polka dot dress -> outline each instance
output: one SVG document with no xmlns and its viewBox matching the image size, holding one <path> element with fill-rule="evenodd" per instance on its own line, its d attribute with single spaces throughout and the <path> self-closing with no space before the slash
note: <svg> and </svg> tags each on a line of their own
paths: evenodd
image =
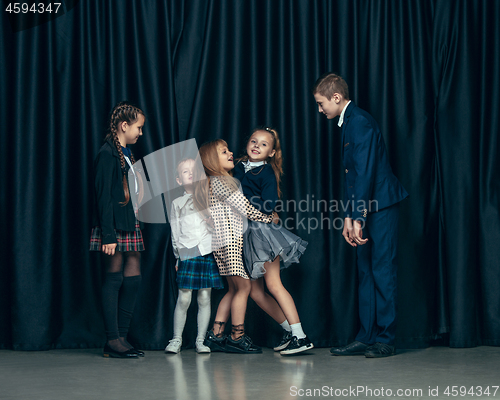
<svg viewBox="0 0 500 400">
<path fill-rule="evenodd" d="M 229 177 L 210 177 L 210 210 L 214 224 L 214 230 L 212 242 L 213 253 L 221 276 L 238 276 L 249 279 L 245 269 L 242 256 L 243 246 L 243 239 L 244 225 L 246 229 L 246 218 L 256 221 L 267 223 L 272 222 L 272 215 L 267 215 L 262 213 L 253 207 L 233 182 L 233 178 Z"/>
</svg>

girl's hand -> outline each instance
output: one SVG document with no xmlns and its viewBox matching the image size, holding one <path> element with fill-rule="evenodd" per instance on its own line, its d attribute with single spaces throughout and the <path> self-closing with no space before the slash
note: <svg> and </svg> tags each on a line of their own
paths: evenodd
<svg viewBox="0 0 500 400">
<path fill-rule="evenodd" d="M 211 216 L 206 218 L 203 221 L 213 229 L 214 227 L 214 222 Z"/>
<path fill-rule="evenodd" d="M 117 246 L 117 243 L 113 243 L 111 244 L 107 244 L 102 246 L 102 252 L 108 255 L 112 256 L 115 254 L 115 250 Z"/>
<path fill-rule="evenodd" d="M 272 217 L 273 215 L 273 220 L 271 221 L 275 224 L 278 224 L 280 220 L 278 214 L 274 211 L 273 210 Z"/>
<path fill-rule="evenodd" d="M 177 273 L 178 271 L 178 261 L 177 259 L 175 266 L 175 269 Z"/>
</svg>

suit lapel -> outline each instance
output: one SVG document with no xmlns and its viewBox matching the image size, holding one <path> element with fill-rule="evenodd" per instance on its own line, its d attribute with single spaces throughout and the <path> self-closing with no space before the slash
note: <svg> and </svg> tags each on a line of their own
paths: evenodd
<svg viewBox="0 0 500 400">
<path fill-rule="evenodd" d="M 344 120 L 344 121 L 341 128 L 342 136 L 342 159 L 344 159 L 345 140 L 345 132 L 346 120 Z"/>
<path fill-rule="evenodd" d="M 346 141 L 346 137 L 347 125 L 348 125 L 351 113 L 354 107 L 354 104 L 351 100 L 351 102 L 347 107 L 344 114 L 344 120 L 341 128 L 342 136 L 342 159 L 344 159 L 344 152 L 345 146 L 348 142 Z"/>
</svg>

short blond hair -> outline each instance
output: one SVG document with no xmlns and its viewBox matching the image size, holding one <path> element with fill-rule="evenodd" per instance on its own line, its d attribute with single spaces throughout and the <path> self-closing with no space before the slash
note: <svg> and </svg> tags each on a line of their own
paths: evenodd
<svg viewBox="0 0 500 400">
<path fill-rule="evenodd" d="M 348 86 L 344 79 L 340 76 L 332 72 L 329 72 L 324 74 L 318 78 L 313 87 L 313 95 L 317 93 L 330 100 L 336 92 L 343 96 L 344 99 L 349 100 L 349 91 Z"/>
</svg>

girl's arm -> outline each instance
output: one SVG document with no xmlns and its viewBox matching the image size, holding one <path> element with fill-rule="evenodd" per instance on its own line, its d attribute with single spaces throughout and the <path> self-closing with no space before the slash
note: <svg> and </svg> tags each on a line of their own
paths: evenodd
<svg viewBox="0 0 500 400">
<path fill-rule="evenodd" d="M 100 225 L 102 232 L 102 236 L 101 240 L 103 245 L 117 243 L 114 227 L 113 207 L 111 194 L 113 170 L 115 165 L 114 157 L 110 154 L 103 152 L 101 152 L 98 157 L 95 168 L 95 188 Z"/>
<path fill-rule="evenodd" d="M 220 200 L 230 205 L 234 208 L 241 214 L 251 220 L 266 223 L 271 223 L 273 219 L 273 215 L 268 215 L 261 212 L 251 205 L 251 204 L 237 187 L 235 188 L 228 183 L 224 177 L 212 177 L 211 179 L 212 193 Z"/>
</svg>

